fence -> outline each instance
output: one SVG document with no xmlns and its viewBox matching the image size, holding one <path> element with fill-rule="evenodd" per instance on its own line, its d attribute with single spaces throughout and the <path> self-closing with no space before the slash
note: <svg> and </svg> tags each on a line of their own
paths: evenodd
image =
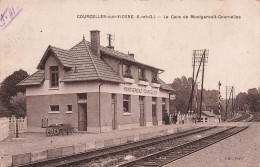
<svg viewBox="0 0 260 167">
<path fill-rule="evenodd" d="M 8 137 L 9 135 L 9 118 L 0 118 L 0 130 L 1 128 L 0 133 L 0 141 L 1 141 Z"/>
<path fill-rule="evenodd" d="M 27 117 L 23 118 L 16 119 L 16 117 L 10 117 L 9 120 L 9 126 L 10 132 L 16 133 L 16 126 L 17 128 L 16 123 L 17 121 L 18 127 L 18 132 L 21 133 L 26 132 L 27 130 Z"/>
</svg>

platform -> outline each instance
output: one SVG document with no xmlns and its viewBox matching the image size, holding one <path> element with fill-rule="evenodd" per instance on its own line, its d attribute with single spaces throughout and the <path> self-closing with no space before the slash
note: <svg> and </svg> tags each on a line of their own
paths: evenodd
<svg viewBox="0 0 260 167">
<path fill-rule="evenodd" d="M 159 126 L 143 127 L 136 129 L 123 130 L 119 130 L 103 133 L 98 134 L 88 133 L 73 133 L 73 135 L 63 136 L 62 135 L 58 136 L 47 137 L 44 133 L 23 133 L 19 134 L 19 139 L 15 138 L 15 134 L 10 135 L 8 138 L 0 142 L 0 160 L 1 164 L 0 167 L 6 166 L 10 166 L 12 163 L 12 156 L 14 155 L 25 154 L 17 158 L 18 161 L 27 161 L 27 159 L 36 160 L 40 160 L 46 158 L 53 158 L 57 156 L 62 156 L 67 154 L 74 153 L 83 152 L 87 150 L 105 147 L 119 144 L 124 143 L 129 141 L 133 141 L 142 140 L 146 138 L 155 137 L 161 135 L 165 135 L 170 133 L 174 133 L 195 128 L 198 127 L 192 124 L 173 124 L 171 125 L 163 125 Z M 54 155 L 51 152 L 59 152 Z M 47 153 L 48 149 L 50 150 L 48 156 Z"/>
<path fill-rule="evenodd" d="M 117 145 L 125 143 L 131 141 L 136 141 L 158 136 L 165 135 L 178 132 L 196 128 L 203 126 L 246 126 L 255 125 L 254 123 L 244 122 L 227 122 L 223 123 L 197 123 L 196 125 L 192 124 L 165 125 L 148 127 L 143 127 L 136 129 L 120 130 L 97 134 L 89 133 L 74 133 L 73 135 L 65 136 L 56 136 L 48 137 L 43 133 L 25 133 L 19 134 L 20 138 L 16 139 L 14 133 L 6 139 L 0 143 L 0 160 L 1 164 L 0 167 L 6 166 L 10 166 L 12 163 L 12 157 L 16 157 L 13 163 L 19 164 L 20 163 L 29 162 L 54 158 L 71 154 L 83 152 L 95 149 Z M 13 156 L 19 154 L 22 156 Z M 244 144 L 250 144 L 249 142 Z"/>
</svg>

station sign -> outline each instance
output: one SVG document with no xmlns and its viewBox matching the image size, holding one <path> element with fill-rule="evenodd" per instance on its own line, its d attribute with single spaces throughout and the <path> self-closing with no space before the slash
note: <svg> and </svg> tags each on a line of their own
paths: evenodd
<svg viewBox="0 0 260 167">
<path fill-rule="evenodd" d="M 137 88 L 127 87 L 123 87 L 123 91 L 126 92 L 130 92 L 138 94 L 144 94 L 148 95 L 146 94 L 153 95 L 157 95 L 158 93 L 158 91 L 156 90 L 149 89 Z"/>
</svg>

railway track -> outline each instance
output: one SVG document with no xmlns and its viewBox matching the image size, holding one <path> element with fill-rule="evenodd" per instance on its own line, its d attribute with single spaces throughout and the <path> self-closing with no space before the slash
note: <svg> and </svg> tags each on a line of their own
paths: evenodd
<svg viewBox="0 0 260 167">
<path fill-rule="evenodd" d="M 202 128 L 198 128 L 173 134 L 168 135 L 149 139 L 135 142 L 132 142 L 112 147 L 100 149 L 92 151 L 79 154 L 75 154 L 58 158 L 45 160 L 43 161 L 34 162 L 26 164 L 19 166 L 29 167 L 58 166 L 74 166 L 83 162 L 83 163 L 87 161 L 88 162 L 92 160 L 116 154 L 122 154 L 123 152 L 127 152 L 149 146 L 156 145 L 156 144 L 165 142 L 171 140 L 179 139 L 188 136 L 201 133 L 203 132 L 212 130 L 218 128 L 216 127 L 200 127 Z"/>
<path fill-rule="evenodd" d="M 255 114 L 257 113 L 253 114 L 254 116 L 255 117 L 248 121 L 249 122 L 260 122 L 260 114 Z"/>
<path fill-rule="evenodd" d="M 167 149 L 164 150 L 135 160 L 121 164 L 120 163 L 119 167 L 131 167 L 152 166 L 163 166 L 181 158 L 211 145 L 217 142 L 229 137 L 242 131 L 246 129 L 248 127 L 233 127 L 218 133 L 211 135 L 207 137 L 196 140 Z"/>
<path fill-rule="evenodd" d="M 239 122 L 244 121 L 250 117 L 250 114 L 244 114 L 240 117 L 232 120 L 229 122 Z"/>
</svg>

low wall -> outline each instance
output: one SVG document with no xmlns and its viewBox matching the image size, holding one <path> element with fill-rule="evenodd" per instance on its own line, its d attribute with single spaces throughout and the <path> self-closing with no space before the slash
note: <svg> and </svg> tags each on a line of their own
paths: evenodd
<svg viewBox="0 0 260 167">
<path fill-rule="evenodd" d="M 0 133 L 0 141 L 1 141 L 8 137 L 9 135 L 9 118 L 0 118 L 0 130 L 1 128 Z"/>
<path fill-rule="evenodd" d="M 128 142 L 133 142 L 141 140 L 145 140 L 150 138 L 171 134 L 196 128 L 198 127 L 192 126 L 187 126 L 183 127 L 170 127 L 163 130 L 160 130 L 148 133 L 144 133 L 127 136 L 105 140 L 100 140 L 88 142 L 71 146 L 50 149 L 48 150 L 44 150 L 36 152 L 21 154 L 12 156 L 12 165 L 20 165 L 41 160 L 45 160 L 63 156 L 66 156 L 79 153 L 91 151 L 96 149 L 100 149 L 114 146 L 124 144 Z"/>
</svg>

